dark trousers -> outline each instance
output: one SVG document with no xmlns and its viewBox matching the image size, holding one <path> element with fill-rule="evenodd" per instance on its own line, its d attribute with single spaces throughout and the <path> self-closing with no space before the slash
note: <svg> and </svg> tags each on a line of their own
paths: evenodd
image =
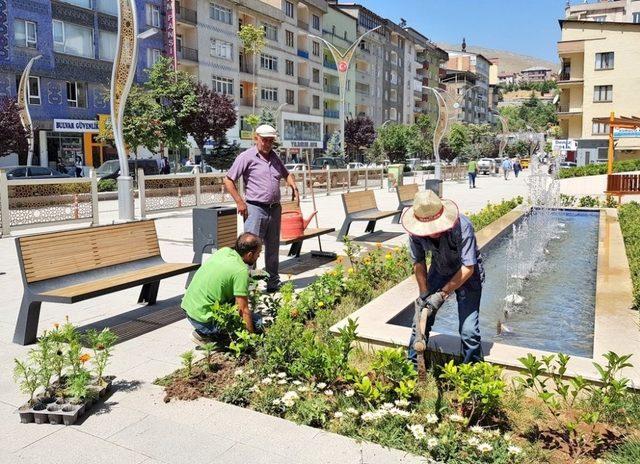
<svg viewBox="0 0 640 464">
<path fill-rule="evenodd" d="M 477 172 L 468 172 L 469 184 L 469 185 L 471 188 L 475 188 L 475 182 L 477 174 Z"/>
</svg>

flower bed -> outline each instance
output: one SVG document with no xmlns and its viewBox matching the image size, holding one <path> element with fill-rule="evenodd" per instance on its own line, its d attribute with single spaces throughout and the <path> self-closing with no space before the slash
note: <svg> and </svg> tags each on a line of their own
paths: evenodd
<svg viewBox="0 0 640 464">
<path fill-rule="evenodd" d="M 358 322 L 353 320 L 335 337 L 328 331 L 331 326 L 411 274 L 412 268 L 406 248 L 387 249 L 378 246 L 367 254 L 347 239 L 344 250 L 351 266 L 345 269 L 342 262 L 297 295 L 290 284 L 284 287 L 280 296 L 263 299 L 264 311 L 275 318 L 262 336 L 248 336 L 234 323 L 225 328 L 231 339 L 230 351 L 220 353 L 215 346 L 206 346 L 202 360 L 194 361 L 194 352 L 183 353 L 184 368 L 158 381 L 166 390 L 166 401 L 204 396 L 322 429 L 428 457 L 439 462 L 474 463 L 567 462 L 590 462 L 636 434 L 635 429 L 640 423 L 640 402 L 627 391 L 626 381 L 617 379 L 630 358 L 609 354 L 607 364 L 600 366 L 602 385 L 593 387 L 580 378 L 568 380 L 562 378 L 569 357 L 561 355 L 537 359 L 532 356 L 521 359 L 523 373 L 516 382 L 507 383 L 500 367 L 485 363 L 462 365 L 435 359 L 426 382 L 417 382 L 417 373 L 402 349 L 383 349 L 371 354 L 354 348 Z M 516 200 L 489 206 L 471 218 L 479 229 L 522 203 Z"/>
<path fill-rule="evenodd" d="M 636 308 L 640 308 L 640 204 L 633 202 L 632 203 L 621 205 L 619 209 L 619 221 L 623 236 L 633 284 L 633 289 L 634 301 Z"/>
</svg>

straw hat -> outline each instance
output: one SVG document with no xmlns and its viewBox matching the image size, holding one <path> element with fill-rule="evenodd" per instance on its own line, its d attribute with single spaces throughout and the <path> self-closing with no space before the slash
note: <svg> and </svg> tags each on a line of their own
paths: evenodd
<svg viewBox="0 0 640 464">
<path fill-rule="evenodd" d="M 428 236 L 447 231 L 454 227 L 458 220 L 459 214 L 458 207 L 453 201 L 439 198 L 437 194 L 430 190 L 416 193 L 414 200 L 413 206 L 406 210 L 402 217 L 401 221 L 403 226 L 411 235 L 420 236 Z"/>
</svg>

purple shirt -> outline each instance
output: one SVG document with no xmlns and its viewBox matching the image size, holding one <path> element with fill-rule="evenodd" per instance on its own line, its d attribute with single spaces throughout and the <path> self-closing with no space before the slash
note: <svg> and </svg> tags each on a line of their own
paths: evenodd
<svg viewBox="0 0 640 464">
<path fill-rule="evenodd" d="M 289 173 L 284 164 L 273 149 L 266 160 L 260 155 L 256 147 L 252 147 L 238 155 L 232 166 L 226 176 L 235 182 L 238 178 L 242 177 L 244 182 L 245 194 L 245 200 L 270 204 L 280 202 L 280 180 L 288 177 Z"/>
</svg>

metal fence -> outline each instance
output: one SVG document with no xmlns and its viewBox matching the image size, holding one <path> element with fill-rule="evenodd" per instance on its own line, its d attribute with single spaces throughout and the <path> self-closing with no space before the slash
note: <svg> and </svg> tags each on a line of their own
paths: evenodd
<svg viewBox="0 0 640 464">
<path fill-rule="evenodd" d="M 98 213 L 98 196 L 97 181 L 92 172 L 89 178 L 26 179 L 22 180 L 8 180 L 4 172 L 0 170 L 0 229 L 3 236 L 9 235 L 11 230 L 36 226 L 88 221 L 93 225 L 99 224 Z"/>
<path fill-rule="evenodd" d="M 362 169 L 327 169 L 306 171 L 292 171 L 294 176 L 301 196 L 305 198 L 310 195 L 312 187 L 315 194 L 320 194 L 343 193 L 358 189 L 364 189 L 383 188 L 385 179 L 384 168 L 364 168 Z M 281 180 L 281 192 L 284 198 L 288 190 L 285 180 Z"/>
</svg>

